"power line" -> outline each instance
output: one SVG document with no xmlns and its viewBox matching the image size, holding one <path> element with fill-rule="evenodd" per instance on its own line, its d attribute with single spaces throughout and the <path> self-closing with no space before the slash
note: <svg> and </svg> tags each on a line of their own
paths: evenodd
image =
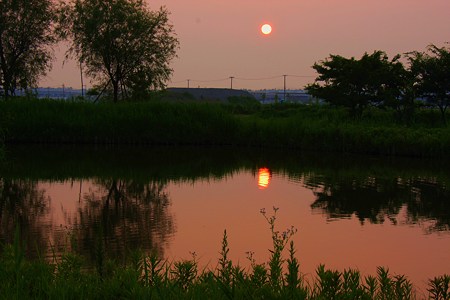
<svg viewBox="0 0 450 300">
<path fill-rule="evenodd" d="M 170 81 L 170 83 L 174 84 L 183 83 L 187 81 L 189 81 L 189 79 L 185 80 L 175 81 L 177 82 Z"/>
<path fill-rule="evenodd" d="M 307 75 L 298 75 L 288 74 L 285 76 L 292 77 L 307 78 L 313 78 L 317 76 Z"/>
<path fill-rule="evenodd" d="M 266 77 L 256 78 L 246 78 L 236 77 L 234 78 L 238 80 L 251 81 L 256 81 L 267 80 L 276 79 L 281 77 L 281 75 L 277 75 L 277 76 Z"/>
<path fill-rule="evenodd" d="M 190 81 L 195 82 L 199 82 L 203 83 L 208 82 L 214 82 L 225 81 L 229 80 L 230 77 L 225 77 L 227 78 L 214 79 L 208 80 L 204 80 L 190 79 Z"/>
<path fill-rule="evenodd" d="M 257 81 L 268 80 L 286 77 L 310 78 L 314 78 L 316 76 L 308 75 L 304 75 L 286 74 L 282 74 L 284 75 L 279 75 L 267 77 L 251 78 L 237 77 L 233 76 L 233 79 L 237 80 L 250 81 Z M 212 79 L 208 80 L 196 79 L 190 79 L 182 80 L 174 82 L 170 82 L 175 84 L 180 83 L 188 81 L 197 82 L 213 82 L 226 81 L 230 79 L 230 77 L 225 77 L 227 78 Z"/>
<path fill-rule="evenodd" d="M 187 79 L 174 82 L 170 82 L 172 86 L 175 84 L 186 83 L 188 89 L 191 87 L 191 82 L 200 83 L 207 83 L 222 82 L 229 81 L 230 83 L 229 89 L 233 89 L 233 81 L 262 81 L 269 80 L 282 79 L 284 94 L 286 98 L 287 78 L 291 77 L 298 78 L 313 78 L 316 76 L 309 75 L 287 74 L 282 75 L 278 75 L 263 77 L 247 78 L 249 77 L 239 77 L 231 76 L 224 78 L 211 79 L 207 80 L 197 79 Z"/>
</svg>

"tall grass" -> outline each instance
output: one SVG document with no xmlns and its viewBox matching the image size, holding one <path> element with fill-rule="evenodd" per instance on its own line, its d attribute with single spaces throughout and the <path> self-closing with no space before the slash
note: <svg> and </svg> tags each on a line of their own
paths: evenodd
<svg viewBox="0 0 450 300">
<path fill-rule="evenodd" d="M 375 110 L 367 112 L 363 119 L 356 121 L 349 117 L 346 111 L 326 106 L 280 105 L 241 107 L 234 104 L 153 101 L 136 103 L 121 103 L 114 105 L 107 103 L 95 104 L 84 102 L 16 99 L 0 102 L 0 110 L 3 116 L 0 121 L 0 128 L 4 128 L 6 143 L 137 144 L 151 144 L 228 145 L 253 146 L 335 152 L 412 156 L 425 156 L 444 157 L 450 147 L 450 129 L 432 120 L 440 118 L 437 111 L 422 111 L 417 114 L 415 123 L 410 126 L 397 124 L 391 112 Z"/>
<path fill-rule="evenodd" d="M 2 123 L 6 131 L 6 142 L 80 143 L 123 144 L 198 144 L 221 143 L 230 142 L 226 139 L 234 130 L 236 122 L 217 105 L 151 102 L 141 103 L 121 103 L 113 106 L 109 103 L 95 104 L 83 102 L 76 102 L 41 100 L 18 100 L 0 103 L 1 110 L 9 117 Z M 223 135 L 216 135 L 219 131 Z"/>
<path fill-rule="evenodd" d="M 123 264 L 110 260 L 103 262 L 102 272 L 83 267 L 83 259 L 71 253 L 64 255 L 60 261 L 45 262 L 41 259 L 34 261 L 26 260 L 21 246 L 18 230 L 13 244 L 4 246 L 0 259 L 0 298 L 5 299 L 419 299 L 410 281 L 403 275 L 392 275 L 388 269 L 379 267 L 376 276 L 361 277 L 359 271 L 350 269 L 342 271 L 326 269 L 322 264 L 317 269 L 314 280 L 306 280 L 301 272 L 300 265 L 295 255 L 295 247 L 290 238 L 296 231 L 291 228 L 281 234 L 275 230 L 276 208 L 271 216 L 267 216 L 265 211 L 261 212 L 268 222 L 272 234 L 273 246 L 270 259 L 265 263 L 256 263 L 250 253 L 251 267 L 247 270 L 233 263 L 228 257 L 229 249 L 227 232 L 224 232 L 217 268 L 200 270 L 194 253 L 191 259 L 172 262 L 162 259 L 154 251 L 148 255 L 140 252 L 130 253 L 128 263 Z M 450 291 L 450 276 L 442 275 L 429 280 L 427 299 L 448 300 Z M 283 259 L 284 249 L 289 242 L 288 259 Z"/>
</svg>

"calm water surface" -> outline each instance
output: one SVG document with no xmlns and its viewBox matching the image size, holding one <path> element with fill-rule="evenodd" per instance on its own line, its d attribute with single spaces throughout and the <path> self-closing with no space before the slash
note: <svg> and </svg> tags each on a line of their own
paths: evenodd
<svg viewBox="0 0 450 300">
<path fill-rule="evenodd" d="M 446 163 L 433 161 L 321 155 L 276 152 L 264 153 L 258 150 L 179 148 L 138 149 L 17 147 L 9 149 L 7 161 L 1 166 L 0 197 L 0 242 L 12 242 L 15 225 L 19 225 L 30 257 L 35 257 L 39 251 L 51 259 L 55 250 L 58 256 L 68 249 L 84 255 L 87 261 L 95 262 L 96 249 L 104 249 L 110 258 L 125 258 L 131 249 L 142 249 L 147 252 L 155 250 L 169 260 L 190 259 L 193 252 L 201 264 L 214 269 L 218 257 L 223 231 L 227 229 L 231 258 L 245 267 L 249 265 L 246 252 L 252 251 L 257 262 L 268 261 L 271 236 L 268 224 L 260 212 L 263 207 L 269 216 L 278 208 L 276 225 L 280 232 L 293 226 L 299 230 L 293 238 L 303 273 L 312 278 L 319 263 L 335 269 L 357 268 L 364 274 L 376 274 L 376 266 L 386 266 L 394 273 L 407 275 L 419 289 L 423 289 L 428 278 L 450 272 L 450 174 Z"/>
</svg>

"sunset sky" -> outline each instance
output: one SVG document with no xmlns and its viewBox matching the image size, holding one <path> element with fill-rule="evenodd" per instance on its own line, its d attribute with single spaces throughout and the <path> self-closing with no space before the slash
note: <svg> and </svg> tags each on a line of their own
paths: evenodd
<svg viewBox="0 0 450 300">
<path fill-rule="evenodd" d="M 287 77 L 287 88 L 297 89 L 314 80 L 315 74 L 311 67 L 317 61 L 323 60 L 331 54 L 360 57 L 366 52 L 377 50 L 385 50 L 391 58 L 395 54 L 416 50 L 422 51 L 431 43 L 441 46 L 450 41 L 450 0 L 381 0 L 375 1 L 357 0 L 172 0 L 147 0 L 150 8 L 154 10 L 164 5 L 171 13 L 171 19 L 180 42 L 178 57 L 171 63 L 174 71 L 170 86 L 186 87 L 189 78 L 191 87 L 230 87 L 230 76 L 234 76 L 233 87 L 237 89 L 283 88 L 283 75 L 297 75 Z M 40 82 L 40 86 L 61 87 L 62 85 L 80 88 L 80 73 L 74 62 L 68 61 L 63 64 L 64 48 L 62 43 L 58 48 L 52 71 Z M 272 24 L 273 30 L 270 35 L 263 35 L 259 28 L 265 23 Z M 93 85 L 87 82 L 88 87 Z"/>
</svg>

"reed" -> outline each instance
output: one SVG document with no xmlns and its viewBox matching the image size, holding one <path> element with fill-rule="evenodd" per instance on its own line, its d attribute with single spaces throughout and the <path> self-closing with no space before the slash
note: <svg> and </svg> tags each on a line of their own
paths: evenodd
<svg viewBox="0 0 450 300">
<path fill-rule="evenodd" d="M 56 262 L 32 261 L 25 259 L 17 229 L 13 245 L 3 245 L 0 260 L 0 298 L 5 299 L 148 299 L 373 299 L 420 299 L 409 280 L 403 275 L 392 275 L 387 268 L 378 267 L 377 276 L 367 276 L 363 278 L 358 271 L 350 269 L 342 271 L 326 269 L 324 265 L 320 265 L 317 269 L 315 278 L 308 282 L 301 273 L 293 242 L 289 243 L 289 254 L 286 260 L 282 258 L 282 252 L 294 232 L 290 229 L 291 234 L 278 234 L 275 228 L 276 208 L 270 217 L 262 210 L 272 232 L 273 247 L 269 261 L 261 264 L 256 263 L 250 252 L 251 267 L 247 270 L 233 263 L 228 256 L 229 249 L 226 231 L 224 232 L 218 267 L 212 270 L 206 268 L 200 271 L 195 253 L 190 260 L 171 262 L 161 259 L 154 251 L 148 255 L 138 251 L 130 254 L 128 263 L 119 263 L 112 260 L 105 261 L 103 271 L 85 267 L 82 258 L 69 252 Z M 429 280 L 427 299 L 447 300 L 450 292 L 450 276 L 445 274 Z"/>
<path fill-rule="evenodd" d="M 230 145 L 272 148 L 286 148 L 318 151 L 406 156 L 444 157 L 450 147 L 450 128 L 443 126 L 440 122 L 439 112 L 431 110 L 422 110 L 417 113 L 414 122 L 407 126 L 397 123 L 392 111 L 370 110 L 359 120 L 352 119 L 345 110 L 327 106 L 275 105 L 254 106 L 244 109 L 234 104 L 153 101 L 133 103 L 121 103 L 114 105 L 107 103 L 92 104 L 87 102 L 21 99 L 0 102 L 0 110 L 3 116 L 0 121 L 6 143 L 104 144 L 175 145 Z"/>
</svg>

